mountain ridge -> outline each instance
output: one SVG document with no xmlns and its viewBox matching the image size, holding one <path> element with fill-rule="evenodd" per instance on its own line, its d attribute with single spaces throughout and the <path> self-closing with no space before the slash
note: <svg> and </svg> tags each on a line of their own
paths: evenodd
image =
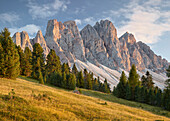
<svg viewBox="0 0 170 121">
<path fill-rule="evenodd" d="M 45 56 L 49 55 L 48 54 L 50 49 L 54 49 L 57 55 L 59 56 L 62 63 L 68 63 L 70 66 L 78 60 L 85 62 L 89 61 L 91 63 L 99 67 L 100 67 L 100 63 L 101 64 L 111 69 L 120 71 L 118 70 L 122 69 L 128 71 L 130 70 L 132 64 L 135 64 L 137 68 L 140 72 L 145 72 L 146 68 L 157 73 L 164 73 L 168 67 L 169 63 L 166 59 L 162 59 L 162 57 L 157 55 L 153 52 L 149 46 L 142 42 L 137 42 L 133 34 L 127 32 L 118 38 L 116 29 L 112 22 L 108 20 L 102 20 L 98 22 L 93 26 L 87 24 L 80 32 L 77 25 L 75 21 L 58 22 L 57 19 L 49 20 L 47 24 L 45 38 L 42 34 L 41 30 L 38 31 L 36 37 L 30 40 L 27 32 L 20 32 L 15 33 L 13 37 L 13 41 L 18 45 L 20 45 L 23 50 L 27 45 L 32 51 L 32 47 L 34 43 L 40 43 L 44 51 Z"/>
</svg>

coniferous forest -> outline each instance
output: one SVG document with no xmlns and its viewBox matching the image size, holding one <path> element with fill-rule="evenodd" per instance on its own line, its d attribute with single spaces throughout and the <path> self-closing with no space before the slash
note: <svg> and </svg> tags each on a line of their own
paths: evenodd
<svg viewBox="0 0 170 121">
<path fill-rule="evenodd" d="M 141 77 L 141 80 L 137 73 L 135 65 L 132 65 L 132 67 L 129 74 L 129 78 L 127 78 L 123 70 L 120 78 L 120 82 L 118 83 L 117 87 L 114 87 L 113 91 L 113 95 L 117 96 L 116 97 L 125 99 L 142 103 L 145 103 L 150 105 L 162 107 L 167 110 L 170 110 L 170 79 L 169 79 L 165 81 L 166 85 L 165 89 L 163 91 L 156 86 L 154 86 L 154 82 L 152 80 L 152 75 L 147 70 L 146 74 Z M 167 76 L 170 77 L 170 66 L 167 70 Z"/>
<path fill-rule="evenodd" d="M 84 69 L 83 73 L 81 70 L 79 73 L 74 63 L 72 70 L 70 68 L 68 64 L 66 63 L 61 64 L 60 59 L 56 54 L 54 50 L 51 49 L 45 60 L 45 58 L 43 53 L 43 49 L 38 42 L 33 45 L 33 53 L 27 46 L 24 51 L 21 48 L 21 47 L 14 44 L 12 38 L 10 37 L 10 33 L 6 27 L 0 34 L 0 77 L 15 79 L 20 75 L 22 75 L 36 79 L 42 84 L 47 83 L 63 88 L 73 90 L 77 87 L 89 89 L 103 92 L 108 93 L 110 93 L 110 87 L 108 83 L 106 78 L 104 82 L 105 83 L 101 83 L 99 79 L 93 78 L 93 73 L 89 72 L 85 69 Z"/>
<path fill-rule="evenodd" d="M 61 64 L 60 59 L 56 54 L 54 50 L 51 49 L 45 60 L 42 47 L 38 43 L 34 44 L 33 49 L 33 53 L 27 46 L 24 51 L 21 48 L 21 47 L 14 44 L 12 38 L 10 37 L 10 33 L 6 27 L 0 34 L 0 78 L 7 78 L 16 79 L 19 75 L 23 75 L 29 77 L 39 80 L 39 83 L 43 84 L 47 83 L 56 86 L 67 89 L 74 90 L 76 87 L 89 89 L 99 91 L 106 93 L 110 93 L 110 87 L 106 78 L 104 82 L 105 83 L 101 83 L 99 77 L 94 79 L 93 73 L 89 72 L 85 69 L 82 71 L 78 71 L 75 64 L 74 64 L 72 69 L 70 69 L 69 65 L 66 63 Z M 140 80 L 140 77 L 137 73 L 135 65 L 132 65 L 128 79 L 123 71 L 121 76 L 119 84 L 113 89 L 113 93 L 116 97 L 134 101 L 148 104 L 161 107 L 167 110 L 170 110 L 170 79 L 166 80 L 166 86 L 164 90 L 159 89 L 159 88 L 154 86 L 152 79 L 152 75 L 148 72 L 143 76 L 142 76 Z M 167 70 L 167 76 L 170 77 L 170 66 Z"/>
</svg>

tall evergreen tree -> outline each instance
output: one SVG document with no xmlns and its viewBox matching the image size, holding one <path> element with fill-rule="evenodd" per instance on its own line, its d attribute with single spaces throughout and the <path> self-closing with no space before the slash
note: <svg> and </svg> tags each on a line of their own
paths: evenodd
<svg viewBox="0 0 170 121">
<path fill-rule="evenodd" d="M 165 82 L 165 86 L 166 84 L 163 94 L 163 104 L 164 108 L 170 111 L 170 66 L 169 67 L 167 70 L 167 76 L 169 79 L 168 78 Z"/>
<path fill-rule="evenodd" d="M 88 74 L 90 73 L 86 74 L 85 79 L 85 85 L 86 89 L 92 89 L 92 83 L 90 74 Z"/>
<path fill-rule="evenodd" d="M 0 56 L 4 58 L 1 58 L 0 60 L 2 63 L 2 65 L 0 67 L 0 72 L 2 75 L 0 76 L 4 77 L 14 79 L 19 76 L 20 72 L 20 67 L 19 56 L 16 48 L 14 43 L 13 42 L 11 36 L 10 38 L 10 33 L 7 28 L 3 28 L 5 29 L 0 33 L 0 41 L 1 45 L 0 50 L 1 48 L 2 52 L 0 52 Z"/>
<path fill-rule="evenodd" d="M 42 83 L 43 85 L 43 77 L 45 73 L 45 65 L 44 61 L 45 61 L 43 52 L 43 48 L 41 47 L 39 43 L 35 43 L 33 46 L 32 62 L 33 68 L 32 77 L 39 80 L 41 84 Z"/>
<path fill-rule="evenodd" d="M 20 59 L 19 58 L 20 64 L 20 74 L 23 75 L 24 75 L 24 73 L 25 69 L 24 71 L 25 67 L 24 69 L 25 63 L 25 55 L 21 47 L 19 45 L 15 47 L 17 48 Z"/>
<path fill-rule="evenodd" d="M 85 87 L 83 74 L 81 70 L 79 73 L 78 71 L 78 78 L 77 79 L 79 83 L 78 87 L 83 88 Z"/>
<path fill-rule="evenodd" d="M 5 70 L 4 71 L 5 67 L 4 54 L 5 54 L 3 50 L 3 48 L 0 42 L 0 77 L 2 77 L 6 74 L 4 74 Z"/>
<path fill-rule="evenodd" d="M 61 87 L 63 88 L 67 88 L 67 80 L 65 72 L 63 72 L 62 75 Z"/>
<path fill-rule="evenodd" d="M 134 90 L 135 92 L 135 87 L 138 86 L 140 86 L 139 75 L 138 75 L 136 70 L 136 66 L 133 64 L 129 74 L 129 79 L 128 77 L 129 84 L 132 89 L 132 99 L 133 101 L 135 97 Z"/>
<path fill-rule="evenodd" d="M 131 100 L 132 94 L 131 93 L 131 89 L 129 83 L 127 81 L 126 85 L 126 89 L 125 87 L 126 90 L 126 94 L 125 99 L 130 100 Z"/>
<path fill-rule="evenodd" d="M 78 73 L 78 71 L 76 66 L 74 62 L 74 64 L 72 70 L 72 74 L 73 72 L 76 76 Z"/>
<path fill-rule="evenodd" d="M 142 83 L 142 87 L 143 86 L 148 89 L 153 88 L 154 87 L 154 83 L 152 79 L 152 76 L 149 72 L 148 70 L 146 73 L 146 77 L 144 76 L 143 75 L 141 79 Z"/>
<path fill-rule="evenodd" d="M 24 52 L 25 56 L 25 61 L 24 70 L 23 74 L 26 76 L 31 76 L 32 70 L 32 54 L 31 50 L 27 47 L 26 47 Z"/>
<path fill-rule="evenodd" d="M 138 75 L 136 70 L 136 66 L 133 64 L 129 74 L 129 76 L 128 80 L 131 87 L 135 89 L 135 88 L 139 83 L 139 75 Z"/>
<path fill-rule="evenodd" d="M 121 98 L 125 98 L 126 96 L 126 85 L 127 79 L 124 72 L 123 70 L 121 75 L 119 84 L 117 86 L 117 96 Z"/>
<path fill-rule="evenodd" d="M 70 73 L 68 79 L 68 89 L 73 90 L 75 89 L 76 85 L 76 78 L 74 74 Z"/>
<path fill-rule="evenodd" d="M 64 71 L 67 76 L 70 72 L 68 64 L 64 63 L 63 62 L 62 69 L 62 74 Z"/>
<path fill-rule="evenodd" d="M 99 89 L 99 83 L 97 79 L 95 78 L 93 82 L 93 90 L 94 90 L 98 91 Z"/>
<path fill-rule="evenodd" d="M 46 71 L 48 76 L 49 75 L 55 71 L 58 73 L 61 73 L 61 64 L 59 56 L 58 57 L 53 49 L 52 48 L 47 56 L 46 64 L 47 62 L 46 67 Z"/>
</svg>

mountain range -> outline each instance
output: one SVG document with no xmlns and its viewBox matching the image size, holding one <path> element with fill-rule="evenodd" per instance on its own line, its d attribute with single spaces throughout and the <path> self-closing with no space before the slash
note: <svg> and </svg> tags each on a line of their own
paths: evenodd
<svg viewBox="0 0 170 121">
<path fill-rule="evenodd" d="M 108 20 L 102 20 L 98 22 L 93 26 L 87 24 L 80 32 L 77 25 L 75 21 L 67 21 L 63 23 L 58 21 L 56 19 L 52 20 L 49 20 L 47 25 L 45 37 L 40 30 L 38 31 L 36 37 L 32 39 L 29 39 L 29 35 L 26 31 L 18 32 L 13 35 L 13 41 L 18 45 L 24 50 L 26 46 L 33 50 L 33 43 L 38 43 L 43 47 L 45 57 L 49 54 L 50 49 L 54 49 L 57 55 L 59 56 L 62 63 L 68 63 L 71 67 L 75 63 L 79 70 L 85 68 L 89 71 L 92 71 L 96 77 L 99 76 L 103 81 L 106 77 L 111 86 L 115 86 L 118 82 L 121 71 L 124 70 L 128 76 L 128 72 L 130 69 L 132 64 L 135 64 L 138 71 L 140 75 L 144 74 L 148 69 L 153 75 L 154 81 L 156 85 L 163 89 L 164 85 L 164 82 L 166 78 L 165 71 L 168 67 L 170 63 L 165 59 L 157 55 L 152 51 L 150 47 L 141 41 L 137 42 L 133 34 L 127 32 L 118 38 L 116 29 L 112 22 Z"/>
</svg>

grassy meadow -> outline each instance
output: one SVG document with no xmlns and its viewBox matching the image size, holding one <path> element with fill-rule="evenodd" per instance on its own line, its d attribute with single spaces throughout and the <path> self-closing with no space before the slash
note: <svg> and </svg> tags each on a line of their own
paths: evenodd
<svg viewBox="0 0 170 121">
<path fill-rule="evenodd" d="M 82 94 L 76 94 L 71 91 L 66 90 L 37 83 L 37 81 L 29 78 L 21 77 L 14 80 L 0 78 L 0 121 L 9 120 L 18 120 L 16 121 L 25 120 L 40 120 L 44 121 L 49 120 L 53 121 L 58 120 L 90 120 L 88 121 L 95 120 L 99 120 L 103 121 L 108 120 L 147 120 L 145 121 L 152 120 L 166 120 L 166 121 L 170 120 L 170 112 L 162 110 L 159 108 L 129 101 L 126 101 L 122 99 L 117 98 L 109 94 L 105 94 L 98 92 L 82 89 Z M 156 114 L 166 115 L 162 116 Z M 161 112 L 157 112 L 158 109 Z M 156 110 L 154 111 L 151 110 Z"/>
</svg>

